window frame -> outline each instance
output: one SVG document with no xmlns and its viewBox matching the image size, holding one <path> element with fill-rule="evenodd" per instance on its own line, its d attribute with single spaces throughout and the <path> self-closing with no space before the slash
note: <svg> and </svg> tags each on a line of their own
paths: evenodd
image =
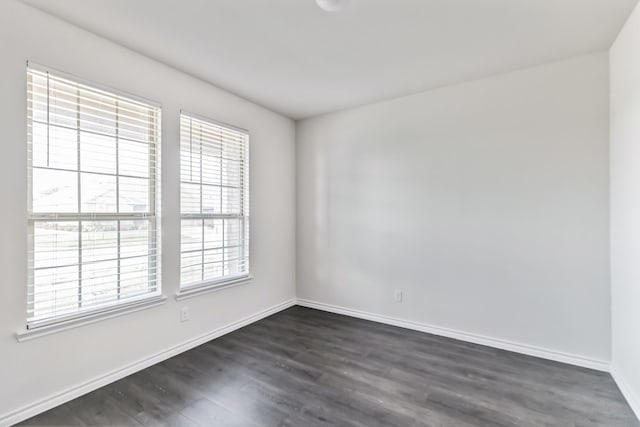
<svg viewBox="0 0 640 427">
<path fill-rule="evenodd" d="M 180 110 L 179 118 L 180 166 L 179 176 L 180 188 L 180 218 L 179 283 L 176 298 L 178 300 L 208 292 L 220 290 L 248 283 L 253 280 L 250 268 L 251 251 L 250 246 L 250 215 L 249 211 L 250 201 L 250 132 L 243 128 L 226 123 L 184 110 Z M 182 183 L 182 143 L 183 139 L 182 130 L 182 122 L 183 118 L 196 120 L 217 127 L 221 127 L 244 135 L 244 173 L 246 173 L 246 180 L 241 183 L 241 195 L 242 211 L 240 215 L 229 214 L 195 213 L 182 213 Z M 236 218 L 241 220 L 241 244 L 243 253 L 247 253 L 246 260 L 246 271 L 240 274 L 224 276 L 219 278 L 209 279 L 183 284 L 182 279 L 182 220 L 205 220 L 224 219 L 226 218 Z M 202 181 L 199 186 L 202 187 Z"/>
<path fill-rule="evenodd" d="M 26 332 L 17 334 L 19 340 L 34 333 L 41 334 L 52 329 L 66 329 L 72 325 L 86 321 L 93 322 L 99 319 L 158 305 L 167 299 L 162 295 L 161 272 L 161 176 L 160 171 L 161 149 L 162 111 L 161 104 L 135 95 L 78 77 L 74 75 L 27 61 L 26 73 L 27 85 L 27 194 L 27 243 L 28 247 L 27 268 Z M 156 110 L 154 116 L 149 118 L 148 163 L 148 212 L 82 212 L 80 208 L 81 200 L 81 187 L 78 188 L 78 213 L 55 212 L 33 213 L 33 171 L 35 167 L 33 160 L 34 133 L 33 100 L 29 94 L 30 74 L 31 70 L 57 78 L 119 98 L 139 103 Z M 80 303 L 76 311 L 40 316 L 35 316 L 35 299 L 28 294 L 35 292 L 35 227 L 38 222 L 78 222 L 78 246 L 82 246 L 82 221 L 115 221 L 118 225 L 117 230 L 118 278 L 120 274 L 121 246 L 119 242 L 121 233 L 120 222 L 142 220 L 148 222 L 148 247 L 149 277 L 154 276 L 154 290 L 140 295 L 120 299 L 121 283 L 117 283 L 118 296 L 116 300 L 88 305 L 86 309 L 82 309 Z M 128 177 L 117 170 L 112 174 L 96 173 L 116 177 Z M 78 278 L 78 288 L 82 289 L 82 278 Z M 77 170 L 72 172 L 83 173 L 78 163 Z M 119 203 L 120 193 L 116 193 L 116 203 Z M 83 132 L 79 125 L 73 131 Z M 116 124 L 119 117 L 116 103 Z M 116 147 L 116 165 L 119 160 Z M 80 108 L 81 104 L 77 103 L 75 108 Z M 46 126 L 51 126 L 48 118 Z M 116 141 L 119 138 L 116 130 Z M 47 101 L 51 94 L 47 93 Z"/>
</svg>

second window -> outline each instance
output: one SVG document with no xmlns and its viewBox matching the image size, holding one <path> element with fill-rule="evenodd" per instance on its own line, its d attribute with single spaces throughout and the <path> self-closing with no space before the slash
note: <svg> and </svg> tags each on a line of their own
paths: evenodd
<svg viewBox="0 0 640 427">
<path fill-rule="evenodd" d="M 212 285 L 249 276 L 249 199 L 248 154 L 249 136 L 246 131 L 183 112 L 180 119 L 181 161 L 181 272 L 180 279 L 182 288 Z"/>
</svg>

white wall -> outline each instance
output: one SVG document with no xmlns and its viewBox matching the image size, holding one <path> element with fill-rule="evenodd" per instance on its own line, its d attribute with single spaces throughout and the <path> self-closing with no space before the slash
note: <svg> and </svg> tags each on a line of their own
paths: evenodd
<svg viewBox="0 0 640 427">
<path fill-rule="evenodd" d="M 0 5 L 0 190 L 2 231 L 0 241 L 0 420 L 14 410 L 213 330 L 295 297 L 295 125 L 291 120 L 44 14 L 14 0 L 1 0 Z M 163 293 L 171 297 L 165 305 L 21 343 L 16 341 L 13 333 L 25 327 L 26 276 L 26 59 L 162 103 L 162 149 Z M 250 284 L 177 302 L 172 297 L 178 288 L 179 266 L 179 130 L 178 116 L 180 108 L 251 130 L 251 265 L 255 280 Z M 191 321 L 179 324 L 179 307 L 190 306 Z"/>
<path fill-rule="evenodd" d="M 298 297 L 305 299 L 542 348 L 606 362 L 610 359 L 610 301 L 608 248 L 608 57 L 604 52 L 304 120 L 297 126 Z M 402 304 L 392 301 L 395 288 L 405 292 Z"/>
<path fill-rule="evenodd" d="M 613 350 L 612 371 L 625 396 L 640 419 L 640 6 L 633 13 L 610 50 L 610 115 L 611 131 L 610 135 L 611 153 L 610 163 L 611 173 L 611 257 L 612 279 L 612 312 L 613 316 L 612 335 Z"/>
</svg>

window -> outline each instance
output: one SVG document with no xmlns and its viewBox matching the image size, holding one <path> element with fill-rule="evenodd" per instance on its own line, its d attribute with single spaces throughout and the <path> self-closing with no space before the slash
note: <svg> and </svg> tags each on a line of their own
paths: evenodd
<svg viewBox="0 0 640 427">
<path fill-rule="evenodd" d="M 28 176 L 29 276 L 27 309 L 30 328 L 132 303 L 159 294 L 160 266 L 157 208 L 158 204 L 157 169 L 159 154 L 159 108 L 134 99 L 90 86 L 58 73 L 52 73 L 29 64 L 27 71 L 28 89 Z"/>
<path fill-rule="evenodd" d="M 249 227 L 248 150 L 249 136 L 246 131 L 188 114 L 182 113 L 181 120 L 181 287 L 196 287 L 217 284 L 249 276 Z"/>
</svg>

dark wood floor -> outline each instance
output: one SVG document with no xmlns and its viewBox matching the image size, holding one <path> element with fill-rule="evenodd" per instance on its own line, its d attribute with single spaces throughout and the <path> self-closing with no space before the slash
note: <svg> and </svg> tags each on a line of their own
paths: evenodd
<svg viewBox="0 0 640 427">
<path fill-rule="evenodd" d="M 388 326 L 299 307 L 293 307 L 116 382 L 26 421 L 24 425 L 72 425 L 287 426 L 519 426 L 640 426 L 609 374 Z"/>
</svg>

